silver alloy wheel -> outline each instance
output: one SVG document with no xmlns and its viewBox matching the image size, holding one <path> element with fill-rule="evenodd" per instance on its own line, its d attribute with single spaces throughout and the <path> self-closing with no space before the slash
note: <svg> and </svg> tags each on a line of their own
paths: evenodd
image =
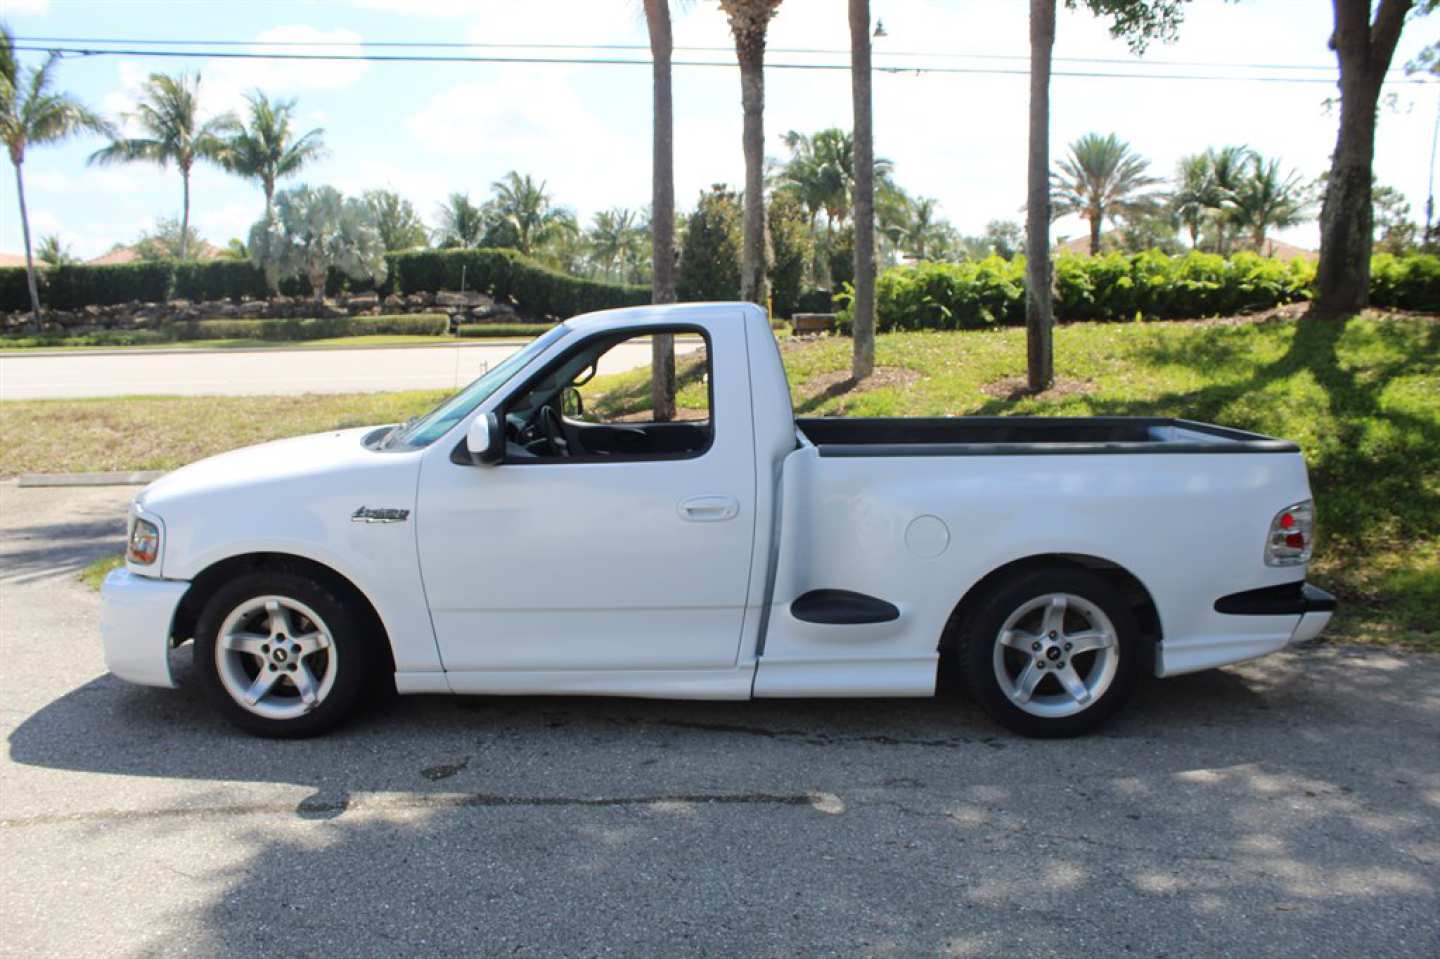
<svg viewBox="0 0 1440 959">
<path fill-rule="evenodd" d="M 994 640 L 993 662 L 996 679 L 1009 700 L 1026 713 L 1045 718 L 1062 718 L 1075 715 L 1099 700 L 1109 688 L 1117 671 L 1120 652 L 1115 626 L 1098 606 L 1080 596 L 1067 593 L 1051 593 L 1033 598 L 1016 609 L 1005 621 Z"/>
<path fill-rule="evenodd" d="M 215 653 L 218 678 L 227 692 L 243 709 L 267 719 L 288 720 L 305 715 L 323 702 L 333 687 L 338 673 L 338 654 L 329 628 L 311 608 L 291 597 L 268 595 L 249 599 L 230 612 L 217 632 Z"/>
</svg>

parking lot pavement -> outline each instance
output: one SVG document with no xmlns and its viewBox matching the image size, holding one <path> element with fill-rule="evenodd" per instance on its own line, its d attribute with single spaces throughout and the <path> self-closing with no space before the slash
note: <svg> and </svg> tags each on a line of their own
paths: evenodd
<svg viewBox="0 0 1440 959">
<path fill-rule="evenodd" d="M 0 954 L 211 955 L 853 955 L 1419 956 L 1440 954 L 1440 657 L 1316 646 L 1249 665 L 1151 684 L 1124 715 L 1088 740 L 1037 743 L 1008 736 L 964 703 L 928 701 L 669 703 L 603 699 L 394 699 L 327 739 L 272 743 L 235 734 L 208 713 L 192 684 L 174 692 L 127 686 L 105 673 L 97 640 L 97 596 L 75 581 L 74 570 L 118 546 L 126 489 L 26 490 L 0 484 L 0 715 L 6 747 L 0 795 Z"/>
</svg>

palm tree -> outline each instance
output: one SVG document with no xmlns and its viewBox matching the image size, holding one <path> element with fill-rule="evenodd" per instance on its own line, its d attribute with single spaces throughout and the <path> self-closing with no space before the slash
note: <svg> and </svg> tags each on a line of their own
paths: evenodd
<svg viewBox="0 0 1440 959">
<path fill-rule="evenodd" d="M 742 140 L 746 171 L 742 239 L 740 298 L 763 305 L 766 276 L 764 246 L 764 136 L 763 132 L 764 86 L 763 68 L 766 39 L 769 22 L 775 15 L 781 0 L 720 0 L 720 6 L 727 16 L 734 39 L 741 78 L 742 107 L 744 116 Z"/>
<path fill-rule="evenodd" d="M 1218 201 L 1212 211 L 1212 221 L 1215 227 L 1217 251 L 1224 256 L 1229 254 L 1236 225 L 1235 220 L 1236 197 L 1256 156 L 1255 151 L 1244 145 L 1229 145 L 1218 149 L 1212 148 L 1206 152 L 1215 183 Z"/>
<path fill-rule="evenodd" d="M 39 68 L 31 68 L 22 73 L 15 54 L 13 36 L 8 27 L 0 23 L 0 133 L 14 167 L 26 261 L 28 289 L 32 308 L 32 321 L 36 330 L 40 328 L 40 305 L 32 251 L 23 177 L 23 168 L 27 147 L 58 143 L 82 131 L 90 131 L 109 136 L 110 128 L 102 118 L 72 96 L 51 90 L 58 56 L 52 53 Z"/>
<path fill-rule="evenodd" d="M 36 256 L 49 268 L 73 264 L 77 261 L 69 247 L 63 243 L 56 233 L 41 237 Z"/>
<path fill-rule="evenodd" d="M 673 46 L 669 0 L 643 0 L 652 54 L 653 70 L 652 198 L 650 223 L 652 271 L 652 303 L 661 304 L 675 302 L 676 282 L 673 129 L 673 107 L 671 73 Z M 674 420 L 677 385 L 672 335 L 652 336 L 652 357 L 651 406 L 654 419 L 660 422 Z"/>
<path fill-rule="evenodd" d="M 850 217 L 855 185 L 854 138 L 852 132 L 836 128 L 828 128 L 809 135 L 792 130 L 782 137 L 791 154 L 790 159 L 777 170 L 772 179 L 774 189 L 794 195 L 809 213 L 816 242 L 817 277 L 825 288 L 830 285 L 829 260 L 836 227 L 843 225 Z M 894 165 L 888 159 L 871 157 L 875 184 L 882 199 L 895 188 L 889 178 Z M 821 213 L 825 214 L 825 232 L 820 234 L 814 224 Z"/>
<path fill-rule="evenodd" d="M 875 355 L 875 182 L 873 129 L 870 19 L 869 0 L 849 0 L 849 23 L 851 39 L 851 70 L 854 125 L 854 145 L 852 167 L 854 172 L 855 266 L 854 295 L 852 303 L 852 379 L 859 382 L 874 371 Z"/>
<path fill-rule="evenodd" d="M 492 184 L 493 195 L 491 203 L 494 213 L 515 230 L 519 252 L 529 255 L 561 231 L 575 232 L 575 223 L 572 215 L 566 210 L 552 206 L 550 197 L 546 192 L 546 181 L 535 183 L 528 174 L 523 176 L 511 170 L 500 180 Z"/>
<path fill-rule="evenodd" d="M 1198 248 L 1201 229 L 1207 222 L 1213 211 L 1220 209 L 1224 198 L 1215 176 L 1212 152 L 1183 156 L 1178 163 L 1176 183 L 1177 188 L 1170 199 L 1173 212 L 1190 235 L 1193 250 Z"/>
<path fill-rule="evenodd" d="M 121 138 L 91 155 L 88 162 L 102 164 L 137 162 L 155 163 L 164 170 L 173 161 L 180 170 L 183 187 L 180 258 L 186 258 L 188 251 L 185 237 L 189 236 L 190 193 L 190 177 L 195 161 L 203 159 L 220 164 L 227 148 L 222 134 L 236 121 L 227 115 L 202 122 L 199 118 L 199 90 L 202 77 L 197 73 L 193 77 L 184 73 L 174 76 L 152 73 L 145 84 L 141 100 L 134 114 L 126 117 L 135 120 L 148 136 L 137 138 Z"/>
<path fill-rule="evenodd" d="M 435 242 L 439 247 L 469 249 L 479 245 L 486 229 L 485 212 L 470 201 L 468 194 L 455 192 L 436 208 L 436 218 L 439 225 L 434 233 Z"/>
<path fill-rule="evenodd" d="M 628 282 L 635 274 L 634 266 L 640 257 L 640 247 L 649 231 L 649 226 L 644 220 L 643 215 L 624 208 L 614 208 L 596 213 L 588 237 L 592 253 L 599 262 L 607 279 L 618 279 L 622 282 Z"/>
<path fill-rule="evenodd" d="M 1090 222 L 1090 254 L 1099 253 L 1101 232 L 1105 218 L 1130 217 L 1154 211 L 1157 201 L 1155 194 L 1143 192 L 1162 181 L 1146 173 L 1150 162 L 1131 151 L 1128 143 L 1111 134 L 1103 136 L 1092 133 L 1084 136 L 1070 145 L 1068 157 L 1060 161 L 1053 181 L 1055 218 L 1074 213 Z"/>
<path fill-rule="evenodd" d="M 1279 159 L 1266 160 L 1258 155 L 1252 157 L 1249 173 L 1240 183 L 1235 193 L 1234 219 L 1237 226 L 1249 230 L 1251 241 L 1256 251 L 1263 255 L 1266 236 L 1269 229 L 1283 229 L 1307 221 L 1313 204 L 1309 191 L 1299 173 L 1293 170 L 1286 176 L 1281 176 Z"/>
<path fill-rule="evenodd" d="M 939 208 L 938 201 L 932 198 L 911 198 L 902 196 L 902 202 L 895 209 L 891 223 L 892 234 L 897 245 L 913 259 L 923 261 L 929 258 L 935 247 L 944 243 L 948 226 L 938 215 Z"/>
<path fill-rule="evenodd" d="M 307 164 L 321 157 L 325 152 L 322 141 L 323 129 L 314 128 L 297 138 L 292 137 L 291 123 L 296 101 L 272 101 L 258 89 L 247 96 L 250 122 L 246 125 L 232 118 L 225 118 L 223 132 L 226 138 L 219 160 L 225 169 L 242 177 L 259 181 L 265 196 L 265 216 L 271 216 L 277 181 L 297 173 Z"/>
</svg>

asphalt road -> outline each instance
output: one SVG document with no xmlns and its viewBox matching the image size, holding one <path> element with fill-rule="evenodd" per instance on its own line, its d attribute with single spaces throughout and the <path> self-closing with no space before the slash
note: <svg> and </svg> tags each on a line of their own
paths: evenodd
<svg viewBox="0 0 1440 959">
<path fill-rule="evenodd" d="M 506 357 L 521 345 L 515 341 L 498 344 L 453 344 L 399 348 L 338 348 L 88 353 L 80 351 L 42 355 L 0 355 L 0 400 L 45 399 L 138 395 L 275 395 L 459 388 Z M 624 344 L 609 352 L 601 362 L 601 373 L 620 372 L 650 362 L 649 343 Z M 695 346 L 681 341 L 676 352 L 683 353 Z"/>
<path fill-rule="evenodd" d="M 1005 734 L 965 704 L 932 701 L 669 703 L 600 699 L 408 699 L 391 701 L 328 739 L 273 743 L 234 734 L 207 712 L 192 685 L 177 692 L 130 687 L 105 674 L 97 639 L 97 597 L 73 579 L 87 560 L 117 548 L 125 490 L 22 490 L 0 485 L 0 712 L 6 749 L 0 780 L 0 955 L 573 955 L 1336 956 L 1440 955 L 1440 657 L 1319 646 L 1234 668 L 1154 684 L 1104 733 L 1076 742 L 1029 742 Z"/>
</svg>

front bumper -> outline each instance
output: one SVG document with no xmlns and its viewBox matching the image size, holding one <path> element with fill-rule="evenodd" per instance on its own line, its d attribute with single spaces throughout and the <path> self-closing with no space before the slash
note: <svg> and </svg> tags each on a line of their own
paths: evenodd
<svg viewBox="0 0 1440 959">
<path fill-rule="evenodd" d="M 107 576 L 101 587 L 101 636 L 107 668 L 120 679 L 144 685 L 167 687 L 175 687 L 169 666 L 170 636 L 176 610 L 189 587 L 189 582 L 137 576 L 125 569 L 117 569 Z"/>
</svg>

